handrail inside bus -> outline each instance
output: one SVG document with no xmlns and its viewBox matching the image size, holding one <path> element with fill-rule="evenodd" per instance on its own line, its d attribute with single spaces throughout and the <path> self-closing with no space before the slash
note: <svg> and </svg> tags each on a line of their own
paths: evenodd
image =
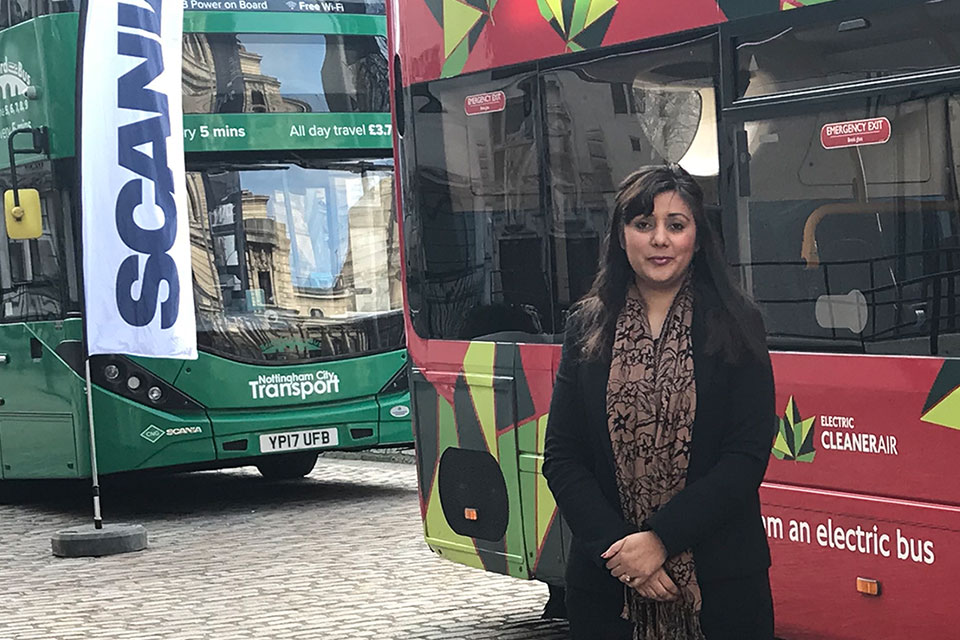
<svg viewBox="0 0 960 640">
<path fill-rule="evenodd" d="M 872 214 L 896 212 L 903 209 L 902 203 L 894 201 L 886 201 L 873 203 L 834 203 L 822 205 L 814 210 L 808 217 L 804 225 L 801 254 L 808 270 L 819 267 L 820 261 L 815 234 L 818 225 L 826 216 L 844 214 Z M 911 207 L 918 207 L 922 211 L 936 211 L 950 208 L 957 210 L 958 202 L 942 200 L 910 200 Z"/>
</svg>

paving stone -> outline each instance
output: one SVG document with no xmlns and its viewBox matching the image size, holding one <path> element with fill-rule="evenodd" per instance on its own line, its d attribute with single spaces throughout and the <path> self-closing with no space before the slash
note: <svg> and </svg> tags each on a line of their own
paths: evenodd
<svg viewBox="0 0 960 640">
<path fill-rule="evenodd" d="M 90 521 L 87 483 L 16 483 L 0 488 L 0 640 L 127 640 L 260 640 L 309 638 L 317 640 L 561 640 L 568 636 L 564 622 L 538 620 L 548 592 L 544 585 L 481 572 L 440 559 L 423 543 L 414 465 L 358 459 L 323 458 L 304 481 L 265 481 L 251 468 L 188 474 L 104 478 L 102 503 L 105 521 L 139 523 L 149 531 L 149 549 L 138 553 L 98 558 L 56 558 L 49 552 L 52 533 Z"/>
</svg>

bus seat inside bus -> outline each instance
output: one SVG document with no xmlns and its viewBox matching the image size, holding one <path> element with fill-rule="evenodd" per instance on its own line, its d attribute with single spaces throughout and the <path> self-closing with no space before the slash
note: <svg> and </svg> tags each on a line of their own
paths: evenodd
<svg viewBox="0 0 960 640">
<path fill-rule="evenodd" d="M 816 268 L 820 262 L 816 232 L 818 226 L 827 216 L 836 215 L 876 215 L 901 211 L 914 211 L 926 213 L 957 209 L 958 203 L 939 200 L 915 200 L 908 205 L 896 202 L 856 203 L 835 203 L 822 205 L 816 208 L 809 216 L 804 224 L 801 255 L 808 268 Z M 840 241 L 849 241 L 860 246 L 868 245 L 865 240 L 853 238 L 841 238 Z"/>
</svg>

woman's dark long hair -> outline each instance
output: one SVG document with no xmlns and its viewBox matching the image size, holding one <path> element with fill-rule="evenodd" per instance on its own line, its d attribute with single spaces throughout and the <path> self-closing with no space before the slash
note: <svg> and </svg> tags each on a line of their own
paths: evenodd
<svg viewBox="0 0 960 640">
<path fill-rule="evenodd" d="M 617 318 L 624 305 L 628 288 L 635 276 L 621 242 L 625 226 L 638 216 L 652 216 L 655 197 L 661 193 L 674 192 L 681 197 L 694 214 L 698 247 L 691 263 L 695 300 L 706 308 L 696 312 L 704 314 L 707 328 L 706 352 L 720 355 L 729 363 L 736 363 L 750 357 L 765 358 L 767 352 L 762 321 L 756 308 L 732 277 L 722 253 L 717 231 L 705 214 L 702 190 L 690 174 L 677 165 L 643 167 L 629 175 L 620 185 L 616 196 L 614 212 L 603 246 L 598 271 L 590 291 L 577 305 L 578 322 L 582 328 L 580 349 L 585 359 L 602 359 L 612 346 Z"/>
</svg>

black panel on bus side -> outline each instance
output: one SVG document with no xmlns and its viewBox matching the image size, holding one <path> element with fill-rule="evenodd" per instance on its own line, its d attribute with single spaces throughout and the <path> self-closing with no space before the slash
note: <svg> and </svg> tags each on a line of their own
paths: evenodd
<svg viewBox="0 0 960 640">
<path fill-rule="evenodd" d="M 466 79 L 445 80 L 414 87 L 412 94 L 413 132 L 417 171 L 410 179 L 416 204 L 405 209 L 411 231 L 407 233 L 409 297 L 420 305 L 413 318 L 415 329 L 423 336 L 437 338 L 471 338 L 510 331 L 534 336 L 553 332 L 548 241 L 540 191 L 540 156 L 537 152 L 537 83 L 530 73 L 510 75 L 485 73 Z M 471 96 L 487 96 L 497 106 L 469 116 L 465 101 Z"/>
</svg>

